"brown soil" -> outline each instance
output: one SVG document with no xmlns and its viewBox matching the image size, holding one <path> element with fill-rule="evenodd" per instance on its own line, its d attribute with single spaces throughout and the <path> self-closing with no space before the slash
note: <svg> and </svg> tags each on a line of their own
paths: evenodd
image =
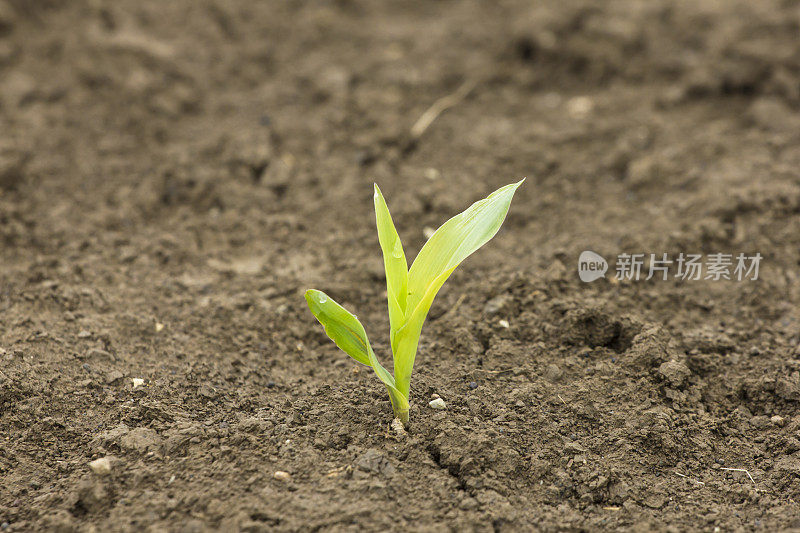
<svg viewBox="0 0 800 533">
<path fill-rule="evenodd" d="M 538 2 L 524 0 L 431 2 L 191 0 L 0 0 L 0 531 L 258 531 L 777 530 L 800 528 L 800 113 L 800 4 L 795 0 Z M 488 192 L 527 175 L 500 234 L 459 269 L 440 293 L 424 330 L 412 390 L 412 424 L 406 438 L 389 431 L 391 404 L 374 374 L 337 351 L 307 310 L 302 294 L 309 286 L 325 290 L 361 317 L 382 360 L 388 364 L 384 279 L 371 206 L 372 181 L 381 184 L 411 258 L 425 241 L 422 234 Z M 578 281 L 577 256 L 587 248 L 611 258 L 622 252 L 760 252 L 764 257 L 758 282 Z M 427 107 L 465 83 L 475 87 L 414 142 L 408 130 Z M 426 406 L 434 392 L 448 403 L 444 412 Z M 109 456 L 107 473 L 88 463 Z"/>
</svg>

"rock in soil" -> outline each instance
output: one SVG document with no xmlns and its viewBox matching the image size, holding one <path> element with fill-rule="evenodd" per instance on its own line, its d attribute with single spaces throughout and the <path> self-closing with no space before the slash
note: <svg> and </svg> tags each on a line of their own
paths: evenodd
<svg viewBox="0 0 800 533">
<path fill-rule="evenodd" d="M 279 481 L 286 482 L 290 481 L 291 480 L 291 476 L 288 472 L 284 471 L 275 471 L 273 475 L 273 478 Z"/>
<path fill-rule="evenodd" d="M 89 464 L 90 469 L 96 474 L 102 476 L 110 475 L 112 471 L 112 467 L 114 458 L 109 456 L 103 457 L 93 460 Z"/>
<path fill-rule="evenodd" d="M 428 406 L 434 409 L 441 410 L 443 410 L 447 408 L 446 404 L 443 399 L 439 398 L 435 398 L 429 402 Z"/>
</svg>

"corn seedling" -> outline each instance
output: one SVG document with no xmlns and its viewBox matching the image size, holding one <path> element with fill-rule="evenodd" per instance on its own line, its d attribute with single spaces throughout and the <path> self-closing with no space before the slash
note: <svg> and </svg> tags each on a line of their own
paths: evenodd
<svg viewBox="0 0 800 533">
<path fill-rule="evenodd" d="M 382 250 L 386 276 L 390 329 L 390 341 L 394 365 L 394 375 L 385 369 L 376 358 L 364 328 L 357 318 L 323 292 L 312 289 L 306 291 L 305 297 L 311 311 L 337 346 L 357 361 L 372 368 L 388 390 L 395 416 L 405 425 L 409 418 L 410 380 L 423 324 L 436 294 L 450 275 L 463 260 L 487 242 L 497 233 L 505 218 L 515 191 L 524 180 L 501 188 L 444 223 L 428 240 L 409 269 L 403 247 L 380 189 L 375 184 L 374 201 L 379 242 Z"/>
</svg>

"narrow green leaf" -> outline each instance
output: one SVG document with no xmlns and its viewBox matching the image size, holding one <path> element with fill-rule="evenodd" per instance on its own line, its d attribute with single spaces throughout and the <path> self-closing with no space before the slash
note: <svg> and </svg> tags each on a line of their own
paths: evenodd
<svg viewBox="0 0 800 533">
<path fill-rule="evenodd" d="M 306 291 L 305 296 L 307 302 L 312 313 L 323 326 L 327 335 L 333 340 L 336 345 L 355 360 L 372 368 L 387 388 L 396 414 L 401 413 L 405 410 L 406 421 L 409 407 L 407 398 L 397 388 L 393 377 L 378 361 L 371 347 L 365 330 L 357 318 L 327 295 L 320 291 L 311 289 Z"/>
<path fill-rule="evenodd" d="M 484 199 L 479 201 L 446 222 L 433 234 L 420 251 L 408 273 L 408 295 L 406 303 L 406 323 L 395 335 L 394 367 L 396 383 L 401 392 L 408 396 L 410 379 L 422 326 L 436 294 L 450 275 L 461 262 L 488 241 L 497 233 L 505 218 L 515 191 L 523 183 L 524 179 L 519 182 L 502 187 Z"/>
<path fill-rule="evenodd" d="M 394 225 L 387 205 L 379 187 L 375 183 L 374 188 L 374 202 L 379 242 L 382 250 L 387 284 L 387 294 L 390 323 L 390 335 L 391 343 L 393 350 L 395 345 L 394 339 L 396 331 L 402 326 L 405 316 L 408 287 L 408 267 L 401 240 Z"/>
</svg>

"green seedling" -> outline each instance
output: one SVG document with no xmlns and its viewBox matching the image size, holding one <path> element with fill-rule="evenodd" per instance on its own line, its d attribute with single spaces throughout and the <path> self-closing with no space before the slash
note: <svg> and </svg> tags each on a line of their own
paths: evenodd
<svg viewBox="0 0 800 533">
<path fill-rule="evenodd" d="M 409 420 L 410 380 L 423 324 L 436 294 L 450 275 L 463 260 L 487 242 L 497 233 L 505 218 L 515 191 L 524 180 L 502 187 L 446 222 L 433 234 L 422 248 L 409 270 L 401 242 L 380 189 L 375 185 L 374 199 L 378 236 L 385 266 L 390 327 L 390 341 L 394 365 L 394 375 L 385 369 L 375 356 L 364 328 L 357 318 L 323 292 L 312 289 L 306 291 L 305 297 L 311 311 L 337 346 L 357 361 L 372 368 L 388 390 L 395 416 L 405 425 Z"/>
</svg>

